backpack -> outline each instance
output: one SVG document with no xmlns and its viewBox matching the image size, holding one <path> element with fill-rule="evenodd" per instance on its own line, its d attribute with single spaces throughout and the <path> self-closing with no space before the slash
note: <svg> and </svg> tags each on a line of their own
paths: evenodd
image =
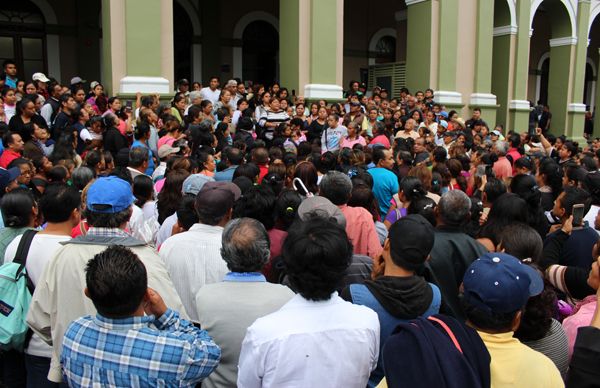
<svg viewBox="0 0 600 388">
<path fill-rule="evenodd" d="M 21 239 L 13 262 L 6 263 L 0 266 L 0 349 L 5 350 L 15 349 L 21 351 L 24 347 L 28 339 L 29 328 L 26 322 L 26 318 L 31 300 L 34 287 L 25 269 L 28 251 L 33 238 L 38 231 L 33 230 L 26 230 Z"/>
</svg>

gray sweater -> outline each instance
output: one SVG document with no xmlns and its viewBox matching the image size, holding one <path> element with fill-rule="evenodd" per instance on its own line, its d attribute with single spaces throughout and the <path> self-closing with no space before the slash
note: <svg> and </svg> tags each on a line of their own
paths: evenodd
<svg viewBox="0 0 600 388">
<path fill-rule="evenodd" d="M 206 379 L 202 382 L 202 386 L 209 388 L 236 387 L 238 363 L 242 342 L 246 334 L 247 329 L 255 320 L 278 310 L 294 296 L 293 292 L 285 286 L 263 282 L 244 282 L 224 281 L 203 286 L 196 295 L 196 302 L 199 319 L 202 329 L 206 329 L 217 345 L 221 347 L 221 360 L 216 370 Z"/>
</svg>

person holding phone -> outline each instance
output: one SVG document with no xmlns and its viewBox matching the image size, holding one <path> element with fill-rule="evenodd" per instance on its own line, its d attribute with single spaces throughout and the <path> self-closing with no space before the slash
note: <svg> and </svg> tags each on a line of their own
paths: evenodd
<svg viewBox="0 0 600 388">
<path fill-rule="evenodd" d="M 594 260 L 592 253 L 592 248 L 599 239 L 598 233 L 594 229 L 583 222 L 583 215 L 588 212 L 591 205 L 591 197 L 588 192 L 580 188 L 569 186 L 560 194 L 556 200 L 552 213 L 556 218 L 560 219 L 560 225 L 554 227 L 552 232 L 545 238 L 545 246 L 551 243 L 552 240 L 556 239 L 561 232 L 562 225 L 573 215 L 573 230 L 564 243 L 558 256 L 558 261 L 548 259 L 546 256 L 540 261 L 540 266 L 545 270 L 553 264 L 576 267 L 589 271 Z"/>
</svg>

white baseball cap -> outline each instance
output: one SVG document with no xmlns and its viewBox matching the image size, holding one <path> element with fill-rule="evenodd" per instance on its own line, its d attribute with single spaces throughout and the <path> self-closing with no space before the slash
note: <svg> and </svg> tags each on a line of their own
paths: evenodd
<svg viewBox="0 0 600 388">
<path fill-rule="evenodd" d="M 50 82 L 50 79 L 46 77 L 47 76 L 43 73 L 39 72 L 38 73 L 34 73 L 32 76 L 32 80 L 34 81 L 38 81 L 45 82 L 45 83 Z"/>
</svg>

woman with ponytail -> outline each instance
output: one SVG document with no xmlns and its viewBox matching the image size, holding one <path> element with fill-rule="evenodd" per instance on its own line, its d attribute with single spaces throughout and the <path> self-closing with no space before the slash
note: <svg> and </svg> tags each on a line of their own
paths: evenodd
<svg viewBox="0 0 600 388">
<path fill-rule="evenodd" d="M 536 230 L 540 234 L 541 238 L 544 238 L 548 232 L 549 226 L 541 204 L 541 193 L 536 183 L 535 178 L 529 175 L 518 174 L 511 180 L 510 191 L 515 194 L 516 194 L 527 203 L 527 220 L 528 218 L 527 224 Z"/>
<path fill-rule="evenodd" d="M 423 187 L 421 180 L 417 177 L 407 176 L 400 183 L 400 189 L 398 195 L 393 198 L 394 205 L 392 205 L 384 221 L 385 226 L 389 229 L 397 220 L 407 215 L 407 210 L 411 203 L 413 201 L 427 196 L 427 192 Z"/>
<path fill-rule="evenodd" d="M 541 204 L 544 211 L 550 211 L 554 206 L 554 201 L 562 191 L 563 182 L 562 181 L 562 168 L 553 160 L 548 158 L 541 161 L 535 177 L 537 185 L 541 194 Z"/>
</svg>

